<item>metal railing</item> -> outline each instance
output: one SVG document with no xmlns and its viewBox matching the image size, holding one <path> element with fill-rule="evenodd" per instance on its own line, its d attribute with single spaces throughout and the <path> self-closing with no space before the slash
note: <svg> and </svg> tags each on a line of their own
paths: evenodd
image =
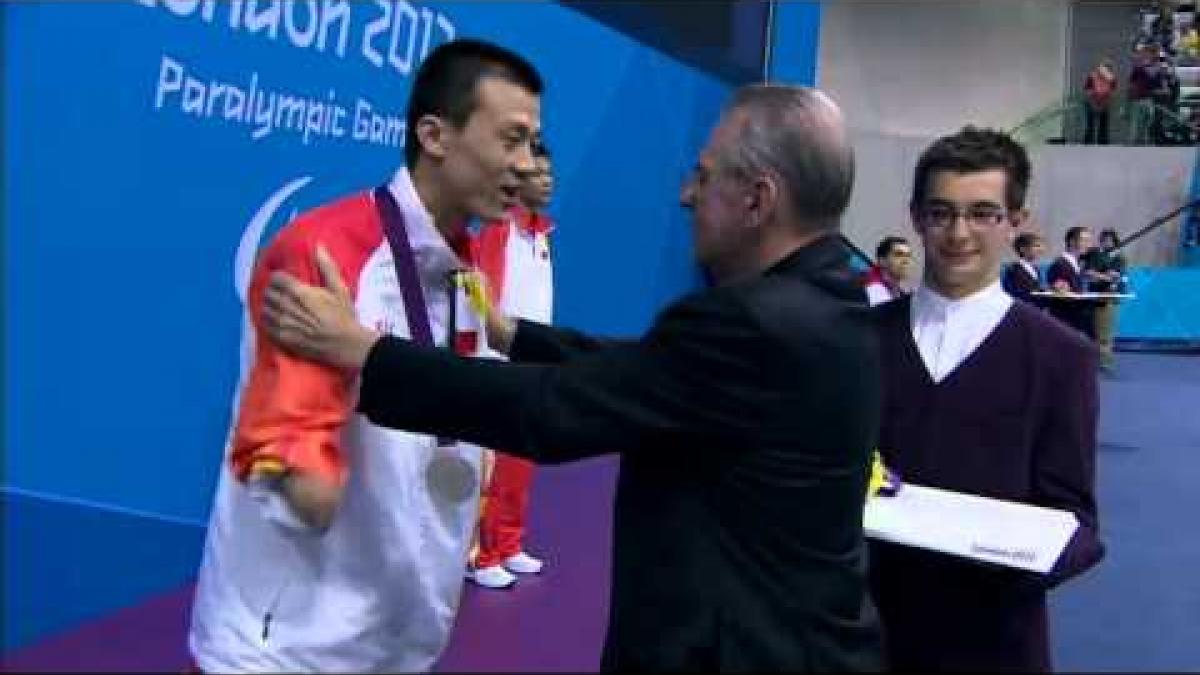
<svg viewBox="0 0 1200 675">
<path fill-rule="evenodd" d="M 1110 145 L 1194 145 L 1200 143 L 1200 132 L 1176 111 L 1168 107 L 1144 99 L 1136 102 L 1124 101 L 1110 105 L 1108 117 Z M 1051 143 L 1056 144 L 1083 144 L 1086 127 L 1083 96 L 1072 96 L 1065 101 L 1052 104 L 1038 111 L 1010 130 L 1012 137 L 1027 145 Z M 1192 104 L 1200 107 L 1200 100 Z"/>
<path fill-rule="evenodd" d="M 1118 246 L 1113 250 L 1119 250 L 1123 248 L 1172 220 L 1187 210 L 1200 208 L 1200 199 L 1195 199 L 1166 214 L 1154 219 L 1148 224 L 1129 235 L 1124 237 L 1119 237 Z"/>
</svg>

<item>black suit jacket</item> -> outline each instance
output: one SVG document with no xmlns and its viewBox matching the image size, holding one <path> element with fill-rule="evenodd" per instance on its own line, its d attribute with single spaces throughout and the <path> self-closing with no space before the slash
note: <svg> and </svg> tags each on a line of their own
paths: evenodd
<svg viewBox="0 0 1200 675">
<path fill-rule="evenodd" d="M 1032 293 L 1043 289 L 1038 277 L 1031 274 L 1020 261 L 1014 261 L 1005 268 L 1002 277 L 1002 286 L 1013 297 L 1038 305 L 1037 298 Z"/>
<path fill-rule="evenodd" d="M 1052 286 L 1060 280 L 1068 282 L 1071 291 L 1078 292 L 1082 292 L 1085 290 L 1081 273 L 1077 271 L 1065 257 L 1059 255 L 1050 266 L 1047 272 L 1048 285 Z"/>
<path fill-rule="evenodd" d="M 1044 299 L 1044 305 L 1053 316 L 1090 338 L 1095 337 L 1095 306 L 1091 303 L 1050 298 Z M 1052 264 L 1047 272 L 1048 284 L 1052 287 L 1058 280 L 1067 281 L 1072 292 L 1082 292 L 1086 290 L 1082 273 L 1077 271 L 1066 258 L 1060 255 Z"/>
<path fill-rule="evenodd" d="M 510 355 L 518 364 L 464 359 L 389 337 L 378 341 L 362 372 L 360 410 L 377 424 L 420 432 L 447 434 L 548 464 L 617 451 L 623 454 L 615 515 L 610 617 L 603 669 L 863 671 L 881 668 L 878 622 L 866 591 L 864 538 L 861 524 L 869 456 L 877 434 L 880 392 L 876 335 L 838 240 L 826 238 L 800 249 L 758 277 L 693 294 L 663 311 L 645 338 L 629 343 L 603 343 L 572 332 L 521 322 Z"/>
</svg>

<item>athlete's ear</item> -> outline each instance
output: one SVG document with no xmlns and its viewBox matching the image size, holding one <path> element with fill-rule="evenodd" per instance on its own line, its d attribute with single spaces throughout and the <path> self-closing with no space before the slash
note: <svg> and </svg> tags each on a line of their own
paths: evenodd
<svg viewBox="0 0 1200 675">
<path fill-rule="evenodd" d="M 416 138 L 423 154 L 439 160 L 443 159 L 446 155 L 447 125 L 443 119 L 435 115 L 428 114 L 421 117 L 416 123 Z"/>
</svg>

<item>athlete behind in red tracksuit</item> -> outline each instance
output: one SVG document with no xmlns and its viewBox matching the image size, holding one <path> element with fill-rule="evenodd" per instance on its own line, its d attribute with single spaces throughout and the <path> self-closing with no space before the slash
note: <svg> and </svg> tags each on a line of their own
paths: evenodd
<svg viewBox="0 0 1200 675">
<path fill-rule="evenodd" d="M 479 267 L 487 281 L 491 301 L 509 315 L 549 324 L 551 320 L 553 299 L 552 267 L 547 236 L 553 222 L 543 211 L 549 203 L 554 183 L 550 156 L 543 145 L 534 148 L 536 169 L 523 178 L 521 192 L 522 207 L 513 208 L 505 218 L 485 223 L 476 240 Z M 543 562 L 524 551 L 529 494 L 534 465 L 526 460 L 504 454 L 502 450 L 494 453 L 494 463 L 481 505 L 478 546 L 468 578 L 486 588 L 507 588 L 517 581 L 515 574 L 540 573 Z"/>
</svg>

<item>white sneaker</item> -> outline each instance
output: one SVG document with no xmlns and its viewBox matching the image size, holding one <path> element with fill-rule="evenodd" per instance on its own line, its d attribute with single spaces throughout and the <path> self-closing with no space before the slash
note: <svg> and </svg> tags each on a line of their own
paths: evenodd
<svg viewBox="0 0 1200 675">
<path fill-rule="evenodd" d="M 502 589 L 510 587 L 517 581 L 517 577 L 500 565 L 485 567 L 472 570 L 468 575 L 468 579 L 481 586 L 492 589 Z"/>
<path fill-rule="evenodd" d="M 537 574 L 543 569 L 544 562 L 522 551 L 506 559 L 503 564 L 508 571 L 520 574 Z"/>
</svg>

